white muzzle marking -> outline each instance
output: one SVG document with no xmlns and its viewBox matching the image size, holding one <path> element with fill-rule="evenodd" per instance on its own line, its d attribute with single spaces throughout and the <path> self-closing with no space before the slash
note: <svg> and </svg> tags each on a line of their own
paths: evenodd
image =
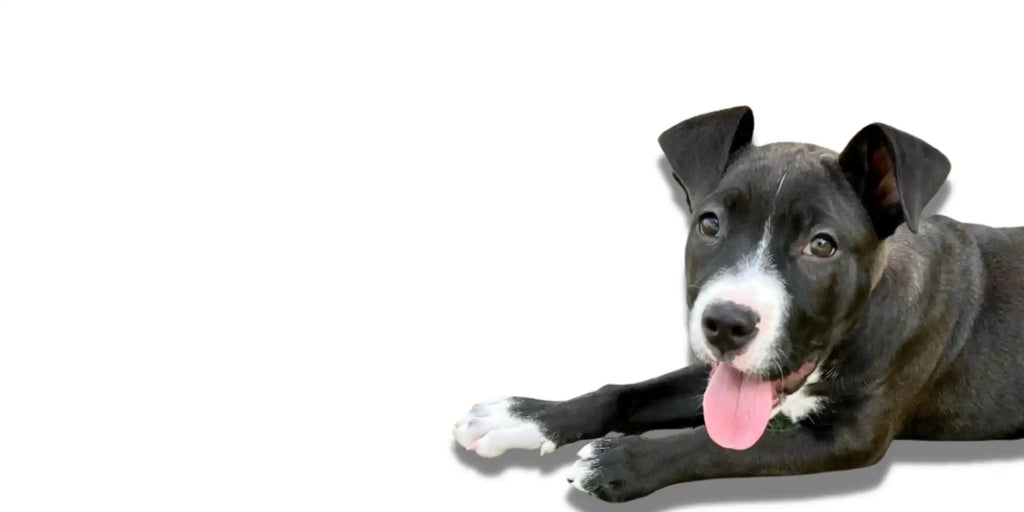
<svg viewBox="0 0 1024 512">
<path fill-rule="evenodd" d="M 776 356 L 776 349 L 789 307 L 789 297 L 781 278 L 772 263 L 767 248 L 770 234 L 767 229 L 754 254 L 744 259 L 738 264 L 715 275 L 703 286 L 689 314 L 689 338 L 692 349 L 698 358 L 710 364 L 716 364 L 719 360 L 703 332 L 702 319 L 707 306 L 719 302 L 732 302 L 749 308 L 760 316 L 755 337 L 740 354 L 733 357 L 729 364 L 740 371 L 755 373 L 767 371 Z"/>
</svg>

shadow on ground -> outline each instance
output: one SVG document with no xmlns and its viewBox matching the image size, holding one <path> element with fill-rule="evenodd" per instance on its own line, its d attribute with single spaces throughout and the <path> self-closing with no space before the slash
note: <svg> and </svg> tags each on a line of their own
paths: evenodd
<svg viewBox="0 0 1024 512">
<path fill-rule="evenodd" d="M 612 511 L 621 512 L 658 512 L 670 509 L 684 509 L 693 505 L 727 503 L 809 499 L 817 497 L 852 494 L 873 489 L 881 483 L 892 464 L 954 464 L 1024 458 L 1024 440 L 1008 441 L 944 442 L 912 441 L 895 441 L 882 461 L 871 467 L 861 469 L 809 475 L 716 480 L 677 484 L 635 501 L 622 504 L 604 503 L 567 485 L 567 502 L 577 510 L 588 512 Z M 508 468 L 534 468 L 544 475 L 566 470 L 576 458 L 575 454 L 584 442 L 568 445 L 547 456 L 541 457 L 534 451 L 514 450 L 494 459 L 485 459 L 463 449 L 453 442 L 453 453 L 464 464 L 492 478 Z"/>
</svg>

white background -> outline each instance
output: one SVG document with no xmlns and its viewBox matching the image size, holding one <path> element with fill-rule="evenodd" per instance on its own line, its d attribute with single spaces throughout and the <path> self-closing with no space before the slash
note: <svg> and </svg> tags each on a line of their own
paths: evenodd
<svg viewBox="0 0 1024 512">
<path fill-rule="evenodd" d="M 564 399 L 610 382 L 630 383 L 686 364 L 682 262 L 687 220 L 661 164 L 656 136 L 688 116 L 741 103 L 755 108 L 758 143 L 797 139 L 839 149 L 862 125 L 880 120 L 922 137 L 944 151 L 954 163 L 950 185 L 941 192 L 941 212 L 965 221 L 1021 226 L 1021 92 L 1019 15 L 975 2 L 956 12 L 931 4 L 902 9 L 886 3 L 755 5 L 573 2 L 362 3 L 257 1 L 91 2 L 1 1 L 0 23 L 0 510 L 27 510 L 793 510 L 793 506 L 842 511 L 1018 502 L 1024 444 L 895 444 L 879 467 L 831 475 L 683 484 L 613 509 L 570 488 L 561 477 L 577 449 L 570 447 L 542 459 L 524 451 L 487 462 L 454 447 L 451 425 L 474 401 L 506 393 Z"/>
</svg>

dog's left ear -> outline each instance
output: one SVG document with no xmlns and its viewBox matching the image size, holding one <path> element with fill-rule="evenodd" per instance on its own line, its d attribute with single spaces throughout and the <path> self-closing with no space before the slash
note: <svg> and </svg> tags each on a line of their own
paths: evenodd
<svg viewBox="0 0 1024 512">
<path fill-rule="evenodd" d="M 665 131 L 657 140 L 674 172 L 673 176 L 686 192 L 688 206 L 691 214 L 695 205 L 716 188 L 724 172 L 730 155 L 738 149 L 751 142 L 754 122 L 752 109 L 743 106 L 703 114 L 686 120 Z"/>
<path fill-rule="evenodd" d="M 916 233 L 921 212 L 943 184 L 950 170 L 950 162 L 942 153 L 927 143 L 911 135 L 881 123 L 875 123 L 864 128 L 855 135 L 839 156 L 839 165 L 870 216 L 879 240 L 890 236 L 901 223 L 906 222 L 910 230 Z"/>
</svg>

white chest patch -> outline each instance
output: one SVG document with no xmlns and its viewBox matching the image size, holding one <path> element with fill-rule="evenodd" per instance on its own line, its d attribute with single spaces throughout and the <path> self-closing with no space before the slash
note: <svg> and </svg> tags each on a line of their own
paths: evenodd
<svg viewBox="0 0 1024 512">
<path fill-rule="evenodd" d="M 791 420 L 795 422 L 803 419 L 812 413 L 820 409 L 824 404 L 824 399 L 819 396 L 812 396 L 807 393 L 807 386 L 819 381 L 821 377 L 820 368 L 817 368 L 808 376 L 803 386 L 791 395 L 784 396 L 779 406 L 775 407 L 772 412 L 773 417 L 780 413 L 784 414 Z"/>
</svg>

